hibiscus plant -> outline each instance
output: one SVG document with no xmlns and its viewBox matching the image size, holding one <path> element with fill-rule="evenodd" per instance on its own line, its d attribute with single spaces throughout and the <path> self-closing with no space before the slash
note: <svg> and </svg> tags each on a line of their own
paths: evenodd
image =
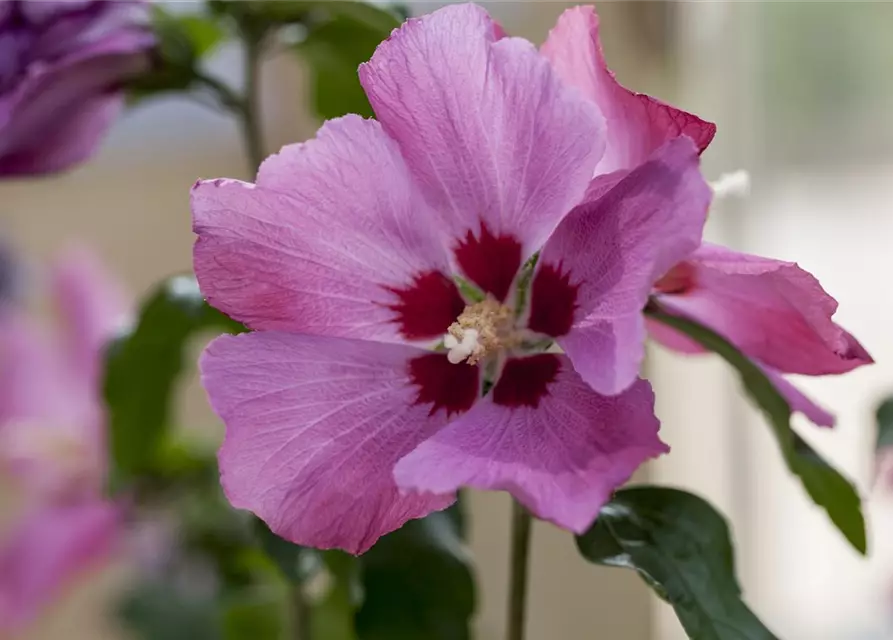
<svg viewBox="0 0 893 640">
<path fill-rule="evenodd" d="M 507 639 L 523 639 L 531 522 L 538 518 L 573 533 L 583 561 L 634 570 L 674 608 L 689 638 L 709 640 L 776 638 L 747 606 L 735 577 L 732 537 L 724 518 L 703 498 L 675 488 L 626 484 L 640 464 L 670 451 L 660 437 L 654 390 L 641 375 L 647 337 L 683 354 L 716 353 L 738 372 L 745 393 L 766 415 L 784 462 L 855 550 L 866 553 L 865 526 L 857 489 L 790 428 L 794 411 L 825 428 L 835 419 L 783 376 L 841 374 L 873 361 L 856 339 L 832 320 L 837 303 L 798 265 L 710 244 L 701 237 L 711 203 L 722 189 L 702 176 L 699 158 L 717 133 L 711 122 L 620 85 L 605 64 L 593 7 L 567 9 L 540 47 L 506 33 L 480 6 L 461 3 L 408 19 L 406 9 L 353 2 L 208 0 L 189 16 L 126 1 L 36 2 L 1 0 L 0 10 L 0 93 L 0 176 L 51 174 L 87 160 L 120 107 L 165 92 L 185 93 L 231 116 L 241 129 L 254 180 L 200 179 L 191 191 L 195 273 L 163 281 L 132 309 L 94 261 L 80 252 L 64 256 L 41 285 L 58 303 L 60 323 L 51 331 L 26 316 L 18 295 L 19 268 L 0 274 L 0 459 L 27 496 L 28 511 L 0 549 L 0 629 L 22 627 L 85 565 L 123 544 L 139 562 L 138 580 L 121 601 L 118 613 L 138 638 L 294 638 L 309 640 L 460 640 L 472 637 L 476 576 L 466 541 L 469 490 L 504 491 L 513 499 Z M 259 66 L 267 54 L 283 46 L 292 48 L 310 69 L 309 102 L 324 122 L 314 137 L 267 156 L 259 107 Z M 177 390 L 193 363 L 192 341 L 213 337 L 197 361 L 202 385 L 226 432 L 218 452 L 179 427 L 174 409 Z M 228 38 L 243 48 L 245 83 L 237 89 L 208 73 L 201 61 Z"/>
</svg>

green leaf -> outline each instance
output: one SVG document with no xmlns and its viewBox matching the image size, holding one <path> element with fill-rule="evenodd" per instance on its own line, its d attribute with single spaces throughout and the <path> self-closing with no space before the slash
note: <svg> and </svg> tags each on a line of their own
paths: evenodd
<svg viewBox="0 0 893 640">
<path fill-rule="evenodd" d="M 220 640 L 221 634 L 217 604 L 213 598 L 198 596 L 163 581 L 142 583 L 128 593 L 118 607 L 118 616 L 122 623 L 140 640 Z"/>
<path fill-rule="evenodd" d="M 799 477 L 812 500 L 825 509 L 833 522 L 855 549 L 865 555 L 867 548 L 865 525 L 860 498 L 853 484 L 843 476 L 826 461 L 790 427 L 792 411 L 790 406 L 761 369 L 726 340 L 711 330 L 691 320 L 666 313 L 652 303 L 645 311 L 650 317 L 688 336 L 707 349 L 721 356 L 739 373 L 744 388 L 748 395 L 763 411 L 773 430 L 785 461 L 790 470 Z"/>
<path fill-rule="evenodd" d="M 264 585 L 250 589 L 244 589 L 226 598 L 222 607 L 222 618 L 223 640 L 283 640 L 287 637 L 288 623 L 283 590 Z"/>
<path fill-rule="evenodd" d="M 226 32 L 217 21 L 209 17 L 194 15 L 186 15 L 178 18 L 178 25 L 190 44 L 193 58 L 201 58 L 211 53 L 226 37 Z"/>
<path fill-rule="evenodd" d="M 576 540 L 579 551 L 589 561 L 597 564 L 633 569 L 673 607 L 688 636 L 695 640 L 771 640 L 776 638 L 759 620 L 741 599 L 741 591 L 735 576 L 733 552 L 728 525 L 722 516 L 703 499 L 683 491 L 668 488 L 642 486 L 617 491 L 613 500 L 602 508 L 594 525 Z"/>
<path fill-rule="evenodd" d="M 286 579 L 292 584 L 299 585 L 311 578 L 323 567 L 318 551 L 289 542 L 273 533 L 261 519 L 255 519 L 255 529 L 260 546 Z"/>
<path fill-rule="evenodd" d="M 195 15 L 174 15 L 155 3 L 151 7 L 152 17 L 152 28 L 157 40 L 152 67 L 149 71 L 131 81 L 128 86 L 131 102 L 135 102 L 160 93 L 174 91 L 185 91 L 191 89 L 198 78 L 198 68 L 201 58 L 210 53 L 224 40 L 226 33 L 214 17 Z"/>
<path fill-rule="evenodd" d="M 391 13 L 361 2 L 325 2 L 316 4 L 320 10 L 325 10 L 330 18 L 310 23 L 306 37 L 296 46 L 296 50 L 310 65 L 313 81 L 313 108 L 322 119 L 329 119 L 352 112 L 369 118 L 374 115 L 359 81 L 357 70 L 360 64 L 370 59 L 378 44 L 389 36 L 391 31 L 399 25 L 397 18 Z"/>
<path fill-rule="evenodd" d="M 321 553 L 326 570 L 321 576 L 323 585 L 320 589 L 321 593 L 313 593 L 312 582 L 306 590 L 309 608 L 311 636 L 314 640 L 359 640 L 354 628 L 354 619 L 356 610 L 362 597 L 361 587 L 359 581 L 359 564 L 356 558 L 340 551 L 330 550 Z"/>
<path fill-rule="evenodd" d="M 163 284 L 148 297 L 141 307 L 136 324 L 112 343 L 106 356 L 104 395 L 108 408 L 112 479 L 113 485 L 128 482 L 152 469 L 170 428 L 170 414 L 177 384 L 185 369 L 185 358 L 190 339 L 205 331 L 236 332 L 242 330 L 242 326 L 207 305 L 202 298 L 195 280 L 192 276 L 178 276 Z"/>
<path fill-rule="evenodd" d="M 459 510 L 434 513 L 422 519 L 410 521 L 399 530 L 384 537 L 368 552 L 360 558 L 365 598 L 356 620 L 358 637 L 362 640 L 466 640 L 470 638 L 469 621 L 475 610 L 475 585 L 471 561 L 460 535 Z"/>
<path fill-rule="evenodd" d="M 876 414 L 877 433 L 876 444 L 876 451 L 893 446 L 893 398 L 888 398 L 877 407 Z"/>
</svg>

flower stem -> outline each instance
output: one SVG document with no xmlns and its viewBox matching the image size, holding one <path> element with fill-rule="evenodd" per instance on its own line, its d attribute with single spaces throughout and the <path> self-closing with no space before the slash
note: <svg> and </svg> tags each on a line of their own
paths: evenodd
<svg viewBox="0 0 893 640">
<path fill-rule="evenodd" d="M 506 640 L 523 640 L 525 636 L 526 597 L 529 569 L 530 546 L 532 519 L 529 513 L 517 501 L 513 501 L 512 516 L 510 572 L 510 590 L 508 608 L 507 631 Z"/>
<path fill-rule="evenodd" d="M 239 113 L 243 138 L 246 152 L 253 172 L 258 169 L 265 156 L 262 128 L 259 111 L 260 95 L 260 70 L 263 48 L 262 44 L 263 38 L 259 36 L 246 34 L 243 38 L 244 54 L 244 96 Z"/>
<path fill-rule="evenodd" d="M 292 613 L 294 624 L 294 640 L 311 640 L 311 612 L 307 602 L 302 584 L 295 584 L 291 586 L 291 602 L 293 609 Z"/>
</svg>

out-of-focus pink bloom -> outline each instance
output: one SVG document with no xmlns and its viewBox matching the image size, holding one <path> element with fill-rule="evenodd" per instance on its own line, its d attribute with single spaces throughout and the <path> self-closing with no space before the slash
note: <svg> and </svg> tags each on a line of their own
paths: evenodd
<svg viewBox="0 0 893 640">
<path fill-rule="evenodd" d="M 781 374 L 823 375 L 844 373 L 874 361 L 856 339 L 832 320 L 838 305 L 823 289 L 816 278 L 795 264 L 742 253 L 706 243 L 686 260 L 674 266 L 655 286 L 655 296 L 665 310 L 697 321 L 720 334 L 762 367 L 789 402 L 794 411 L 799 411 L 817 425 L 833 426 L 834 417 L 798 391 Z M 648 321 L 651 336 L 671 349 L 685 353 L 701 353 L 703 348 L 658 322 Z"/>
<path fill-rule="evenodd" d="M 642 311 L 656 279 L 698 246 L 711 192 L 698 171 L 698 147 L 687 137 L 666 136 L 641 153 L 633 166 L 593 180 L 606 148 L 605 120 L 596 104 L 567 82 L 529 42 L 504 36 L 482 8 L 455 5 L 402 25 L 360 69 L 360 78 L 379 121 L 350 116 L 327 122 L 312 141 L 286 147 L 262 165 L 254 185 L 228 179 L 199 182 L 192 192 L 196 273 L 207 300 L 256 332 L 215 339 L 201 358 L 202 383 L 228 430 L 219 457 L 223 487 L 234 506 L 252 510 L 282 536 L 302 544 L 364 552 L 384 533 L 451 503 L 459 486 L 509 491 L 538 516 L 574 531 L 585 530 L 614 489 L 643 461 L 667 449 L 658 437 L 651 388 L 635 376 L 644 338 Z M 553 336 L 583 335 L 577 357 L 544 352 Z M 518 293 L 524 263 L 542 249 L 526 303 Z M 475 284 L 487 298 L 463 297 L 454 281 L 457 276 Z M 616 339 L 609 345 L 595 334 L 616 324 Z M 581 261 L 575 253 L 595 246 L 597 259 Z M 555 231 L 564 218 L 574 221 L 571 230 Z"/>
<path fill-rule="evenodd" d="M 53 270 L 54 291 L 60 319 L 57 329 L 51 332 L 10 304 L 0 309 L 0 465 L 19 489 L 25 511 L 22 519 L 9 534 L 0 538 L 0 631 L 26 625 L 46 602 L 52 599 L 67 580 L 109 551 L 115 537 L 120 509 L 102 496 L 106 465 L 104 418 L 100 401 L 99 366 L 103 343 L 122 319 L 123 301 L 87 253 L 72 253 L 57 263 Z"/>
<path fill-rule="evenodd" d="M 124 0 L 74 0 L 63 2 L 27 0 L 0 0 L 0 176 L 45 174 L 67 169 L 91 156 L 123 105 L 122 83 L 148 66 L 148 51 L 155 39 L 144 25 L 145 9 L 143 3 Z"/>
</svg>

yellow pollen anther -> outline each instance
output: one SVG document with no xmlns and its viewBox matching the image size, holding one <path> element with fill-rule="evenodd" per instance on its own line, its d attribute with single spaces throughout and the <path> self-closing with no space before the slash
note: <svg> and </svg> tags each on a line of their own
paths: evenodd
<svg viewBox="0 0 893 640">
<path fill-rule="evenodd" d="M 451 363 L 457 364 L 464 361 L 471 365 L 475 365 L 482 359 L 501 350 L 512 348 L 520 344 L 521 338 L 515 327 L 515 319 L 512 309 L 490 297 L 483 301 L 467 306 L 454 323 L 448 328 L 448 332 L 444 339 L 444 346 L 449 350 L 448 357 Z"/>
</svg>

